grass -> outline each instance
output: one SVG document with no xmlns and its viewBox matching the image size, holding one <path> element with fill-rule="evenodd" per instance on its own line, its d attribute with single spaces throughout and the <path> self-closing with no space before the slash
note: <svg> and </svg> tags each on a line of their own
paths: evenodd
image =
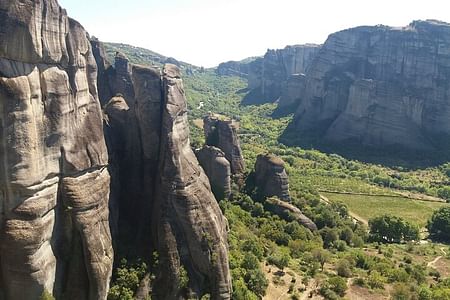
<svg viewBox="0 0 450 300">
<path fill-rule="evenodd" d="M 450 204 L 444 203 L 427 201 L 413 200 L 407 198 L 399 197 L 373 196 L 340 194 L 330 193 L 323 193 L 330 201 L 339 201 L 345 203 L 348 207 L 350 211 L 368 220 L 374 217 L 386 214 L 390 214 L 398 216 L 415 223 L 422 227 L 424 227 L 433 212 L 441 207 L 449 205 Z"/>
</svg>

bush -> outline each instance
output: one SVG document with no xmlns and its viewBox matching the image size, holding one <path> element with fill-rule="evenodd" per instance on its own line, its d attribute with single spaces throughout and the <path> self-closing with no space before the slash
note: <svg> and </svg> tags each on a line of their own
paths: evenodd
<svg viewBox="0 0 450 300">
<path fill-rule="evenodd" d="M 450 207 L 443 207 L 436 211 L 435 211 L 428 222 L 427 227 L 430 234 L 433 238 L 445 241 L 450 241 Z"/>
<path fill-rule="evenodd" d="M 386 281 L 386 280 L 380 273 L 376 271 L 372 271 L 367 280 L 367 283 L 370 288 L 375 289 L 380 289 L 384 288 L 384 284 Z"/>
<path fill-rule="evenodd" d="M 395 284 L 391 293 L 391 298 L 394 300 L 408 300 L 412 298 L 412 293 L 410 289 L 406 284 L 402 283 L 398 283 L 396 284 Z"/>
<path fill-rule="evenodd" d="M 323 286 L 325 289 L 329 289 L 331 290 L 341 297 L 344 296 L 347 289 L 347 285 L 346 280 L 341 277 L 337 276 L 332 276 L 334 277 L 331 277 L 325 282 Z"/>
<path fill-rule="evenodd" d="M 346 259 L 342 259 L 338 261 L 336 265 L 336 271 L 339 276 L 349 278 L 352 276 L 351 266 L 349 261 Z"/>
</svg>

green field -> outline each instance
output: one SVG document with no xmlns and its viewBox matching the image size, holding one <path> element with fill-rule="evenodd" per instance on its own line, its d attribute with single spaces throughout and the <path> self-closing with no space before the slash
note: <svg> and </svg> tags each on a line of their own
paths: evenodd
<svg viewBox="0 0 450 300">
<path fill-rule="evenodd" d="M 331 201 L 339 201 L 345 203 L 350 211 L 367 220 L 380 215 L 387 214 L 398 216 L 415 223 L 422 227 L 426 225 L 427 221 L 435 210 L 439 209 L 440 207 L 450 205 L 446 203 L 415 200 L 399 197 L 374 196 L 339 194 L 332 193 L 321 193 Z"/>
</svg>

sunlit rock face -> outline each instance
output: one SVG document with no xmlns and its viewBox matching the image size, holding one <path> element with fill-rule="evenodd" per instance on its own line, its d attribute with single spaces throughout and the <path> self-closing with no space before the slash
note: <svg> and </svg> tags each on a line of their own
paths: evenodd
<svg viewBox="0 0 450 300">
<path fill-rule="evenodd" d="M 66 13 L 54 0 L 35 1 L 0 1 L 0 102 L 1 120 L 0 139 L 1 143 L 0 208 L 0 298 L 13 300 L 38 299 L 44 290 L 51 292 L 59 299 L 106 299 L 112 267 L 113 254 L 108 220 L 109 176 L 107 169 L 108 157 L 103 134 L 101 110 L 97 95 L 97 68 L 86 32 L 79 23 L 67 17 Z"/>
<path fill-rule="evenodd" d="M 274 155 L 268 154 L 264 155 L 262 154 L 257 157 L 254 174 L 255 176 L 255 184 L 257 188 L 259 196 L 265 198 L 275 196 L 282 200 L 290 200 L 289 191 L 289 181 L 288 176 L 285 170 L 284 161 L 280 158 Z"/>
<path fill-rule="evenodd" d="M 319 50 L 321 46 L 313 44 L 288 46 L 283 49 L 272 50 L 268 50 L 263 57 L 249 63 L 248 72 L 248 86 L 249 92 L 243 100 L 243 104 L 249 104 L 272 103 L 279 100 L 290 76 L 294 74 L 301 74 L 306 73 L 309 67 Z"/>
<path fill-rule="evenodd" d="M 231 169 L 230 162 L 226 158 L 224 152 L 218 148 L 213 146 L 208 146 L 206 145 L 195 153 L 201 165 L 209 179 L 211 184 L 212 190 L 216 198 L 220 200 L 229 198 L 231 194 Z"/>
<path fill-rule="evenodd" d="M 234 175 L 240 176 L 245 171 L 245 162 L 243 157 L 239 139 L 237 134 L 238 126 L 236 122 L 223 116 L 211 114 L 213 115 L 206 116 L 203 120 L 203 125 L 206 142 L 207 145 L 216 147 L 223 151 L 226 159 L 230 162 L 231 172 Z"/>
<path fill-rule="evenodd" d="M 112 177 L 111 192 L 111 215 L 115 217 L 112 226 L 116 244 L 126 245 L 125 256 L 148 258 L 155 250 L 159 256 L 159 268 L 155 270 L 156 278 L 153 284 L 152 298 L 161 299 L 177 299 L 185 296 L 179 288 L 181 270 L 185 269 L 190 279 L 188 289 L 191 295 L 201 296 L 209 292 L 214 299 L 231 299 L 231 281 L 228 262 L 227 223 L 211 190 L 209 181 L 190 146 L 186 99 L 179 69 L 174 65 L 166 64 L 163 69 L 132 65 L 123 54 L 117 53 L 114 66 L 108 67 L 100 79 L 106 81 L 101 101 L 104 105 L 105 121 L 105 130 L 110 158 L 110 168 Z M 104 65 L 104 55 L 95 55 L 99 65 Z M 95 42 L 100 54 L 102 46 Z M 109 95 L 116 95 L 110 99 L 102 98 Z"/>
<path fill-rule="evenodd" d="M 333 142 L 353 141 L 361 145 L 378 147 L 397 146 L 415 150 L 435 150 L 440 147 L 440 142 L 450 135 L 450 24 L 434 21 L 416 21 L 401 29 L 383 26 L 358 27 L 331 34 L 308 69 L 306 83 L 298 89 L 299 104 L 292 127 L 299 135 L 312 135 Z M 291 90 L 290 95 L 296 92 Z"/>
</svg>

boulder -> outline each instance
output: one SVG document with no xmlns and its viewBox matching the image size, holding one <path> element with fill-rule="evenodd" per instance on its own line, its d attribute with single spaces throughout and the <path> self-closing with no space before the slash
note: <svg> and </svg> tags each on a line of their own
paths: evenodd
<svg viewBox="0 0 450 300">
<path fill-rule="evenodd" d="M 280 158 L 274 155 L 270 154 L 266 154 L 264 155 L 260 154 L 257 158 L 255 166 L 254 177 L 258 195 L 262 198 L 265 198 L 275 196 L 283 200 L 290 200 L 289 191 L 289 183 L 288 176 L 285 170 L 284 165 L 284 161 Z"/>
<path fill-rule="evenodd" d="M 303 214 L 300 209 L 299 209 L 290 203 L 280 200 L 275 197 L 270 198 L 266 199 L 266 204 L 271 211 L 283 218 L 289 220 L 294 219 L 302 225 L 312 231 L 317 231 L 318 229 L 315 223 L 310 219 Z"/>
</svg>

